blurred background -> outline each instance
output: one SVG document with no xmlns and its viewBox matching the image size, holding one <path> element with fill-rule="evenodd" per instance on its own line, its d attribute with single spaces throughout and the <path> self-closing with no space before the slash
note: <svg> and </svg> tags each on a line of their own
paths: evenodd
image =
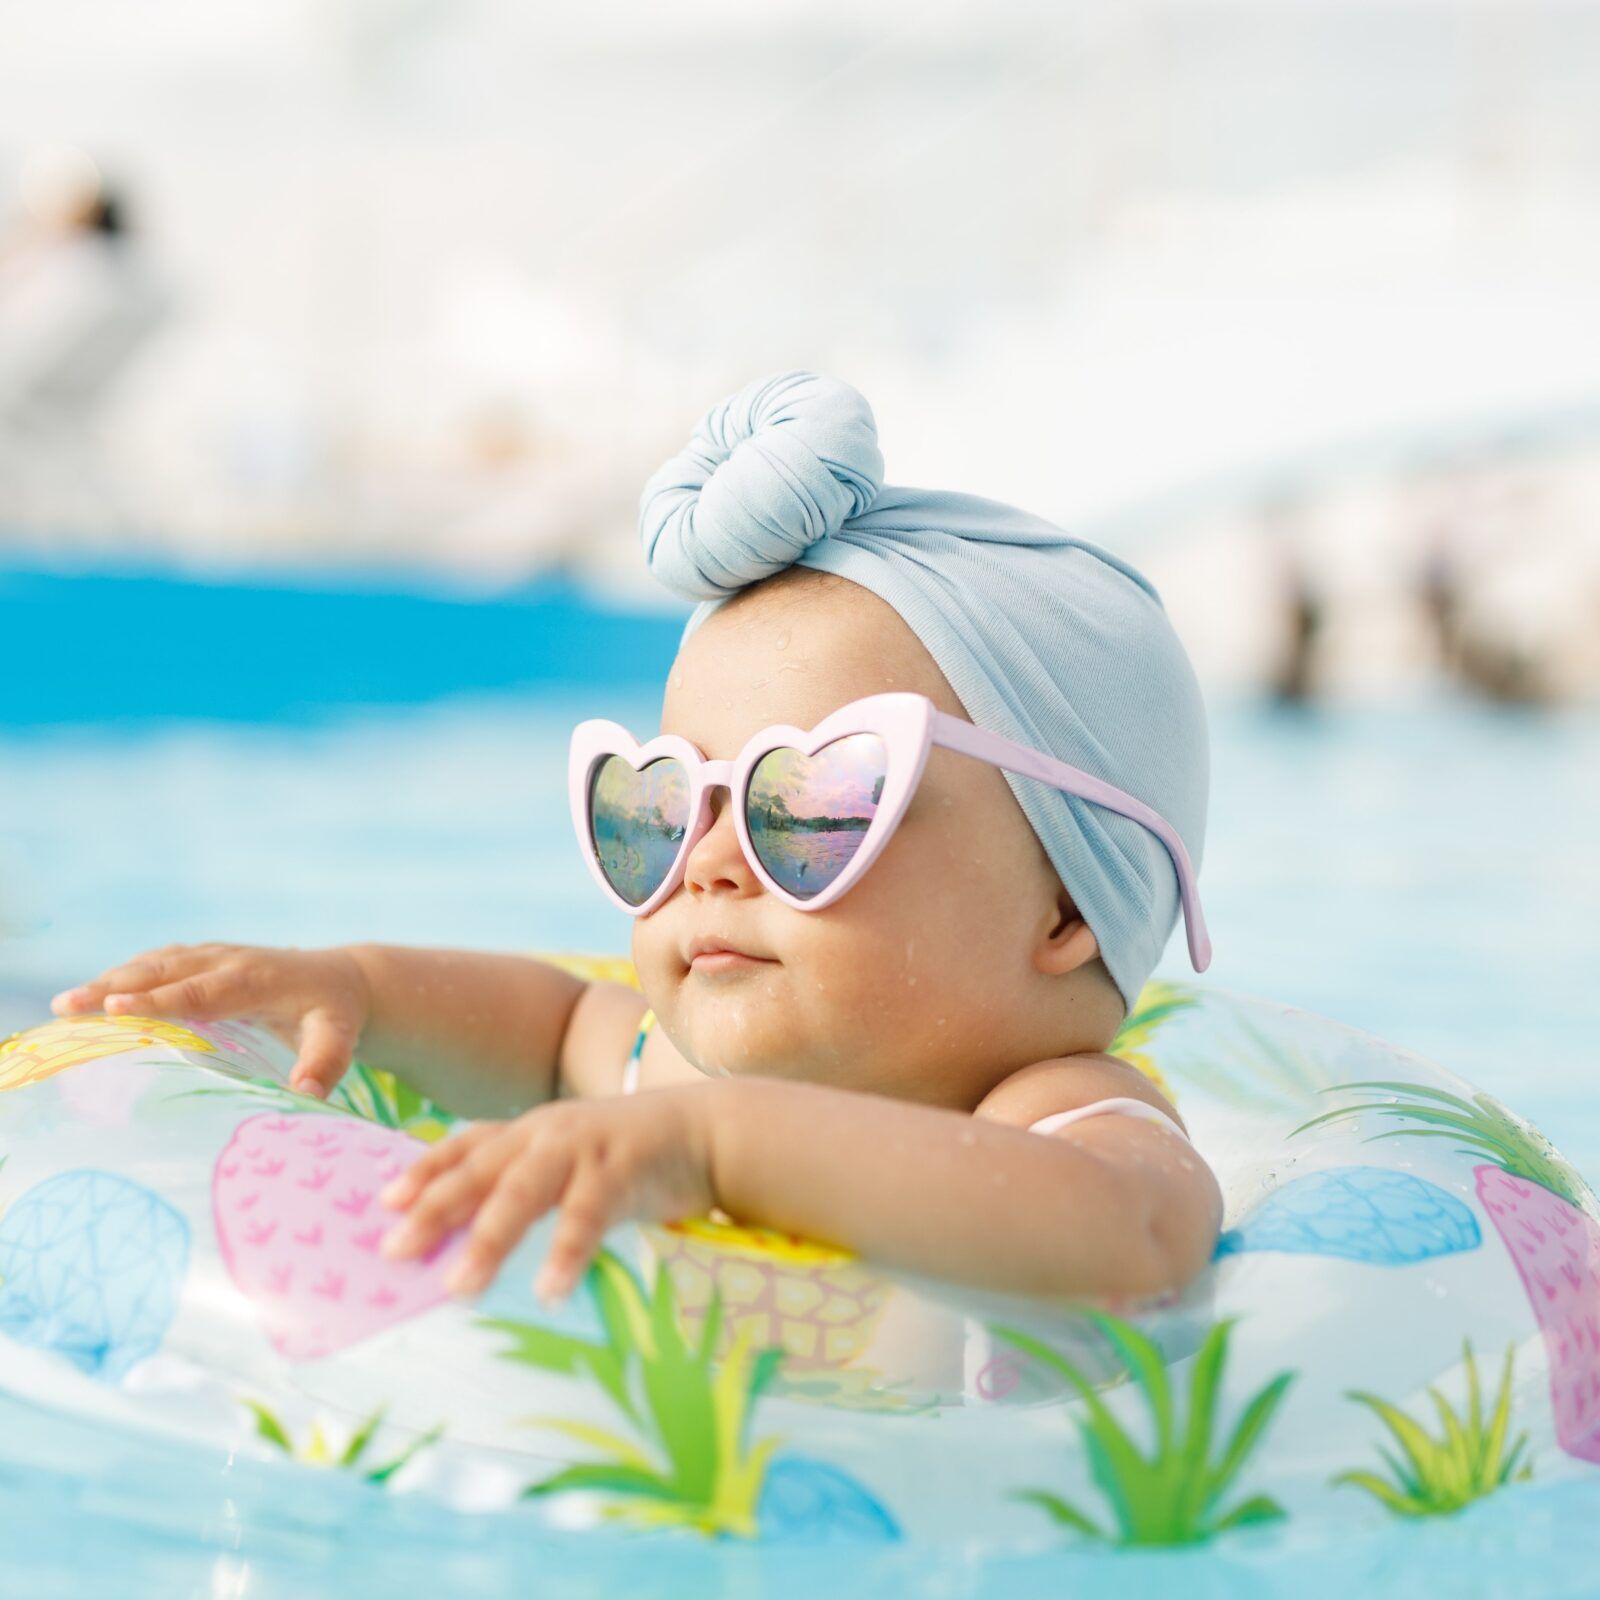
<svg viewBox="0 0 1600 1600">
<path fill-rule="evenodd" d="M 0 1030 L 38 1020 L 52 991 L 148 945 L 213 938 L 305 944 L 347 939 L 625 950 L 626 921 L 596 902 L 565 817 L 564 736 L 578 716 L 611 715 L 648 729 L 684 610 L 649 586 L 632 529 L 639 485 L 711 402 L 759 373 L 806 365 L 852 380 L 875 404 L 891 480 L 970 490 L 1019 503 L 1127 554 L 1153 575 L 1198 665 L 1214 716 L 1214 804 L 1203 879 L 1222 983 L 1314 1007 L 1433 1055 L 1536 1116 L 1593 1173 L 1600 1171 L 1600 1113 L 1590 1105 L 1600 1002 L 1600 5 L 1591 0 L 1050 0 L 550 5 L 506 0 L 148 0 L 138 8 L 59 0 L 0 9 Z"/>
</svg>

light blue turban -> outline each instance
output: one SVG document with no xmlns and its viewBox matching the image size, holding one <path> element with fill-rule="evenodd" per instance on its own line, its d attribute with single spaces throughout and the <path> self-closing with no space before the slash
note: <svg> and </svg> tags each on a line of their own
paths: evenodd
<svg viewBox="0 0 1600 1600">
<path fill-rule="evenodd" d="M 1137 796 L 1174 825 L 1198 872 L 1207 811 L 1208 747 L 1203 704 L 1193 670 L 1152 585 L 1128 564 L 1032 515 L 996 502 L 960 493 L 885 486 L 874 418 L 865 398 L 843 383 L 806 372 L 790 372 L 752 384 L 706 413 L 686 449 L 659 468 L 642 493 L 640 531 L 650 570 L 669 590 L 703 602 L 689 618 L 685 638 L 728 596 L 793 564 L 837 574 L 873 592 L 896 610 L 932 655 L 974 724 L 1055 756 Z M 1166 944 L 1180 909 L 1176 874 L 1164 846 L 1142 826 L 1032 779 L 1005 774 L 1069 894 L 1098 940 L 1104 962 L 1130 1010 Z"/>
</svg>

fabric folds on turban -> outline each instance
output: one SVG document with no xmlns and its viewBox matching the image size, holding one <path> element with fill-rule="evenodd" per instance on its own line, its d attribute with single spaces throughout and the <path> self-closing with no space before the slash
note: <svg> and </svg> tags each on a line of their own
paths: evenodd
<svg viewBox="0 0 1600 1600">
<path fill-rule="evenodd" d="M 834 573 L 872 591 L 897 611 L 931 654 L 974 724 L 1047 752 L 1137 796 L 1176 827 L 1198 872 L 1205 830 L 1209 762 L 1204 706 L 1192 668 L 1153 586 L 1128 563 L 1024 511 L 972 495 L 885 485 L 875 423 L 867 401 L 847 384 L 806 372 L 789 372 L 751 384 L 705 414 L 687 447 L 653 474 L 641 498 L 640 533 L 650 569 L 669 590 L 702 603 L 689 618 L 685 639 L 732 594 L 793 564 Z M 1103 960 L 1130 1010 L 1166 944 L 1180 909 L 1176 873 L 1161 842 L 1139 825 L 1024 776 L 1005 774 L 1064 885 L 1099 942 Z"/>
</svg>

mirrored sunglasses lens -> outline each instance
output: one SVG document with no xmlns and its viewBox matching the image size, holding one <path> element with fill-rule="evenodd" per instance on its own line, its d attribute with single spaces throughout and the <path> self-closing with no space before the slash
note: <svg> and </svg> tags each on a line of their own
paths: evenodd
<svg viewBox="0 0 1600 1600">
<path fill-rule="evenodd" d="M 623 757 L 609 756 L 594 769 L 589 798 L 590 829 L 596 855 L 606 879 L 621 898 L 633 906 L 643 904 L 664 882 L 679 852 L 688 822 L 689 782 L 683 763 L 671 757 L 657 760 L 636 771 Z"/>
<path fill-rule="evenodd" d="M 862 733 L 836 740 L 809 757 L 792 748 L 780 748 L 765 755 L 754 769 L 746 799 L 746 817 L 753 846 L 762 866 L 779 885 L 798 898 L 811 899 L 833 884 L 857 853 L 878 810 L 886 775 L 887 749 L 879 735 Z"/>
</svg>

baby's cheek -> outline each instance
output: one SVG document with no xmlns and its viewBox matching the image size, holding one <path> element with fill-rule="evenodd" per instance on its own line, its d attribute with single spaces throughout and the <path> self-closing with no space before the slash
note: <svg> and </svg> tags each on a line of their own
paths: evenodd
<svg viewBox="0 0 1600 1600">
<path fill-rule="evenodd" d="M 925 1011 L 937 989 L 944 958 L 927 929 L 911 924 L 874 928 L 868 936 L 836 940 L 809 965 L 802 995 L 811 1033 L 836 1048 L 847 1043 L 856 1053 L 879 1054 Z"/>
<path fill-rule="evenodd" d="M 669 981 L 672 970 L 678 959 L 676 946 L 666 926 L 655 917 L 634 919 L 632 926 L 631 954 L 635 971 L 645 992 L 650 995 L 660 994 Z"/>
</svg>

